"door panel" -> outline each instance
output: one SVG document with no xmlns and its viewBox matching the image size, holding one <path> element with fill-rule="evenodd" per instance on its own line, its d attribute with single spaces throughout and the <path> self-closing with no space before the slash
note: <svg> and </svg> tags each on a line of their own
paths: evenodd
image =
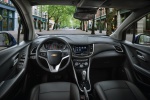
<svg viewBox="0 0 150 100">
<path fill-rule="evenodd" d="M 126 42 L 124 42 L 123 45 L 126 52 L 127 57 L 130 62 L 131 65 L 134 73 L 134 77 L 139 84 L 147 90 L 150 89 L 150 47 L 142 45 L 133 44 Z"/>
<path fill-rule="evenodd" d="M 13 47 L 0 51 L 0 100 L 3 99 L 1 100 L 5 99 L 6 100 L 9 94 L 13 94 L 15 95 L 12 90 L 15 90 L 15 86 L 17 86 L 25 74 L 25 71 L 27 66 L 28 54 L 29 50 L 30 42 L 26 43 L 25 42 L 20 45 Z"/>
</svg>

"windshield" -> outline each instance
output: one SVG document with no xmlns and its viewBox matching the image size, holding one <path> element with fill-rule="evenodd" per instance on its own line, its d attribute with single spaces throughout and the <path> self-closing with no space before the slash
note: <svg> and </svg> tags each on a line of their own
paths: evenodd
<svg viewBox="0 0 150 100">
<path fill-rule="evenodd" d="M 94 18 L 93 19 L 90 15 L 91 19 L 87 20 L 77 19 L 74 18 L 74 14 L 76 11 L 76 7 L 72 6 L 68 6 L 52 5 L 40 5 L 36 6 L 33 6 L 32 9 L 32 14 L 34 22 L 34 27 L 36 31 L 36 33 L 40 35 L 55 34 L 83 34 L 88 35 L 92 34 L 97 35 L 106 35 L 108 36 L 112 34 L 129 15 L 130 15 L 131 11 L 127 10 L 121 10 L 120 8 L 119 12 L 117 9 L 111 8 L 97 8 L 96 10 L 96 14 L 94 14 Z M 84 14 L 82 14 L 82 17 L 87 17 L 84 12 Z"/>
</svg>

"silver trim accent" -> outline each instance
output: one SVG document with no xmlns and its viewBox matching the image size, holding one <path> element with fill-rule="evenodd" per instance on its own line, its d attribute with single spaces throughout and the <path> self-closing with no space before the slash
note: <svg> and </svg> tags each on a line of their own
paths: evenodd
<svg viewBox="0 0 150 100">
<path fill-rule="evenodd" d="M 89 76 L 89 72 L 90 68 L 91 58 L 86 58 L 89 59 L 89 65 L 87 69 L 87 80 L 89 81 L 90 89 L 86 91 L 89 92 L 91 91 L 91 85 Z M 71 60 L 73 68 L 73 70 L 76 82 L 81 92 L 85 92 L 80 88 L 80 86 L 78 82 L 78 80 L 76 74 L 74 66 L 75 67 L 73 64 L 73 61 Z"/>
<path fill-rule="evenodd" d="M 33 51 L 35 48 L 37 49 L 37 47 L 34 47 L 31 51 L 31 54 L 37 54 L 35 53 L 37 52 L 33 53 Z"/>
<path fill-rule="evenodd" d="M 123 53 L 124 52 L 121 46 L 117 46 L 118 47 L 122 50 L 120 51 L 119 52 L 116 48 L 116 45 L 115 47 L 114 45 L 115 50 L 120 53 Z"/>
<path fill-rule="evenodd" d="M 72 57 L 85 58 L 87 57 L 88 58 L 92 56 L 94 52 L 94 43 L 93 45 L 93 50 L 91 54 L 87 56 L 82 55 L 84 56 L 79 56 L 73 55 L 73 54 L 72 52 Z M 72 50 L 72 47 L 71 48 Z"/>
<path fill-rule="evenodd" d="M 68 56 L 63 57 L 58 65 L 57 64 L 55 68 L 51 65 L 49 63 L 47 59 L 47 58 L 40 56 L 39 57 L 45 60 L 46 60 L 47 63 L 49 68 L 50 72 L 54 73 L 58 72 L 61 64 L 63 60 L 69 57 L 70 57 L 70 55 L 66 55 Z"/>
<path fill-rule="evenodd" d="M 0 88 L 4 83 L 5 81 L 2 81 L 0 84 Z"/>
<path fill-rule="evenodd" d="M 14 60 L 13 65 L 14 66 L 17 64 L 18 60 L 18 58 Z"/>
<path fill-rule="evenodd" d="M 14 58 L 15 58 L 13 64 L 14 67 L 18 62 L 18 60 L 19 60 L 17 56 L 19 56 L 19 53 L 17 53 Z"/>
</svg>

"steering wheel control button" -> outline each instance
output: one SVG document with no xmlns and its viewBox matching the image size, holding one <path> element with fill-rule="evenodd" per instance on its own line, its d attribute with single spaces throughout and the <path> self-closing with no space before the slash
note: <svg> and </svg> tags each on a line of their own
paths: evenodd
<svg viewBox="0 0 150 100">
<path fill-rule="evenodd" d="M 42 52 L 41 51 L 40 56 L 47 57 L 47 53 L 46 52 Z"/>
</svg>

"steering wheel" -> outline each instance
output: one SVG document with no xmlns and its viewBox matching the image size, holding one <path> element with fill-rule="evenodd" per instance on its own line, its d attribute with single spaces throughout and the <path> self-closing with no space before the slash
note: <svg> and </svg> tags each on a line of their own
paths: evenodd
<svg viewBox="0 0 150 100">
<path fill-rule="evenodd" d="M 69 44 L 64 40 L 60 38 L 52 37 L 53 38 L 48 38 L 41 42 L 38 46 L 36 52 L 36 58 L 37 62 L 42 69 L 44 69 L 44 70 L 49 72 L 50 71 L 52 73 L 56 73 L 63 70 L 64 69 L 69 65 L 71 58 L 71 48 Z M 44 44 L 45 43 L 49 41 L 51 41 L 52 40 L 59 41 L 65 44 L 66 45 L 66 49 L 60 50 L 52 50 L 42 49 L 41 51 L 41 49 Z M 45 60 L 47 62 L 48 68 L 47 68 L 41 63 L 40 58 Z M 68 58 L 67 62 L 64 66 L 60 68 L 61 65 L 64 59 L 67 59 Z"/>
</svg>

